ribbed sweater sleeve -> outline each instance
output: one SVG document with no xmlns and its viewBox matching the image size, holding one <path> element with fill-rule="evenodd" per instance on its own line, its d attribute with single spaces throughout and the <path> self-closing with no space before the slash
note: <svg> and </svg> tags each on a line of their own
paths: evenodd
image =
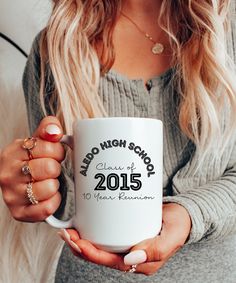
<svg viewBox="0 0 236 283">
<path fill-rule="evenodd" d="M 201 169 L 201 174 L 205 173 L 205 174 L 210 181 L 202 185 L 197 186 L 195 180 L 199 178 L 192 175 L 193 170 L 191 170 L 196 164 L 190 162 L 175 175 L 172 183 L 174 195 L 170 196 L 164 197 L 164 202 L 172 202 L 177 203 L 185 207 L 190 215 L 192 222 L 192 229 L 187 243 L 197 242 L 201 240 L 206 240 L 222 238 L 229 234 L 236 232 L 236 142 L 223 156 L 221 162 L 219 162 L 218 167 L 228 161 L 228 163 L 221 177 L 214 179 L 213 174 L 216 170 L 210 161 L 211 156 L 206 164 L 209 164 Z M 236 1 L 233 0 L 231 4 L 231 27 L 230 32 L 227 37 L 228 49 L 230 57 L 236 62 Z"/>
<path fill-rule="evenodd" d="M 189 175 L 190 169 L 183 174 L 177 174 L 173 179 L 173 190 L 175 195 L 164 197 L 164 203 L 168 202 L 177 203 L 185 207 L 190 215 L 192 222 L 192 227 L 188 243 L 198 242 L 204 238 L 205 240 L 222 238 L 229 234 L 236 232 L 236 144 L 232 151 L 230 160 L 227 168 L 222 177 L 198 187 L 198 186 L 191 188 L 191 184 L 194 183 L 193 178 L 195 177 Z M 203 168 L 202 170 L 210 170 L 210 168 Z"/>
</svg>

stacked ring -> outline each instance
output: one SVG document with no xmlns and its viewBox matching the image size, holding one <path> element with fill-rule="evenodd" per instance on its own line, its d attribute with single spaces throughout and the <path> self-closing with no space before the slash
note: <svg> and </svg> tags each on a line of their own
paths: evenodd
<svg viewBox="0 0 236 283">
<path fill-rule="evenodd" d="M 32 171 L 29 165 L 29 162 L 26 162 L 21 169 L 21 171 L 25 176 L 29 175 L 30 177 L 30 181 L 33 182 L 34 180 L 32 176 Z"/>
<path fill-rule="evenodd" d="M 22 173 L 25 175 L 31 175 L 31 167 L 30 169 L 29 164 L 27 161 L 26 163 L 21 169 Z"/>
<path fill-rule="evenodd" d="M 34 181 L 32 177 L 32 172 L 28 162 L 26 162 L 21 169 L 22 173 L 25 175 L 30 175 L 31 179 L 29 183 L 27 184 L 26 193 L 27 197 L 31 204 L 36 205 L 39 203 L 37 199 L 35 197 L 33 193 L 33 183 Z M 29 160 L 31 160 L 33 159 L 33 155 L 32 151 L 36 145 L 37 143 L 37 139 L 34 137 L 31 137 L 24 139 L 22 146 L 23 149 L 27 150 Z"/>
<path fill-rule="evenodd" d="M 28 200 L 32 203 L 31 204 L 35 205 L 38 204 L 38 201 L 35 197 L 33 193 L 32 187 L 33 183 L 31 182 L 30 181 L 27 185 L 27 187 L 26 191 Z"/>
<path fill-rule="evenodd" d="M 30 137 L 28 138 L 27 138 L 23 141 L 22 148 L 26 150 L 27 150 L 28 155 L 29 159 L 29 160 L 33 159 L 33 156 L 32 151 L 34 147 L 35 147 L 37 143 L 37 139 L 34 137 Z"/>
</svg>

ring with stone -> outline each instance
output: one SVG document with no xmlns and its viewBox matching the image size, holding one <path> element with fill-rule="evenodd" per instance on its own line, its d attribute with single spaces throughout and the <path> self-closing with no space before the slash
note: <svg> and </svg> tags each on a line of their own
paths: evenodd
<svg viewBox="0 0 236 283">
<path fill-rule="evenodd" d="M 33 159 L 33 156 L 32 151 L 36 145 L 37 143 L 37 139 L 34 137 L 30 137 L 25 139 L 24 140 L 22 146 L 23 149 L 27 150 L 28 155 L 29 159 L 29 160 Z"/>
<path fill-rule="evenodd" d="M 23 175 L 27 176 L 28 174 L 30 176 L 30 180 L 33 181 L 34 181 L 33 177 L 32 176 L 32 171 L 30 167 L 28 162 L 27 162 L 22 166 L 21 171 L 23 174 Z"/>
<path fill-rule="evenodd" d="M 28 162 L 26 162 L 21 169 L 21 170 L 24 175 L 31 175 L 31 169 Z"/>
</svg>

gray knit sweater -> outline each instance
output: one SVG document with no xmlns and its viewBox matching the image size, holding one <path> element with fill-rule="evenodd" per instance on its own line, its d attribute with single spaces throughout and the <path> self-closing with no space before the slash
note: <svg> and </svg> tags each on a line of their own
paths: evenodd
<svg viewBox="0 0 236 283">
<path fill-rule="evenodd" d="M 164 168 L 163 172 L 164 190 L 164 202 L 172 202 L 179 203 L 187 209 L 191 217 L 192 227 L 190 237 L 185 247 L 174 256 L 168 262 L 156 275 L 149 277 L 140 274 L 128 275 L 115 270 L 90 263 L 78 258 L 73 257 L 66 247 L 63 250 L 58 266 L 56 282 L 182 282 L 218 282 L 231 283 L 236 282 L 236 155 L 235 138 L 226 149 L 222 159 L 214 162 L 210 156 L 206 158 L 200 170 L 194 173 L 198 158 L 194 145 L 181 131 L 178 125 L 177 104 L 177 94 L 173 86 L 172 80 L 174 69 L 170 69 L 162 75 L 150 79 L 149 84 L 152 88 L 148 92 L 141 79 L 131 80 L 124 76 L 113 71 L 109 71 L 100 81 L 99 95 L 109 116 L 150 117 L 162 120 L 164 125 Z M 35 130 L 43 116 L 39 100 L 40 57 L 38 51 L 39 34 L 33 44 L 23 77 L 23 85 L 28 113 L 29 122 L 31 133 Z M 72 181 L 62 173 L 60 178 L 62 184 L 60 188 L 63 198 L 63 202 L 57 214 L 66 217 L 73 212 L 73 188 Z M 53 80 L 49 78 L 46 87 L 46 100 L 50 98 Z M 229 41 L 235 38 L 234 30 L 229 37 Z"/>
</svg>

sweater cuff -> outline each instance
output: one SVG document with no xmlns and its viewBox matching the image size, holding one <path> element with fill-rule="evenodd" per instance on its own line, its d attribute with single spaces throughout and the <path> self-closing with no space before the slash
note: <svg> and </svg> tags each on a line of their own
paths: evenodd
<svg viewBox="0 0 236 283">
<path fill-rule="evenodd" d="M 163 197 L 163 203 L 176 203 L 182 206 L 187 210 L 189 214 L 191 219 L 192 225 L 189 237 L 185 244 L 189 244 L 194 243 L 199 241 L 203 238 L 205 231 L 204 219 L 203 218 L 202 213 L 199 207 L 194 200 L 189 197 L 189 196 L 183 194 L 179 194 L 181 195 Z"/>
</svg>

